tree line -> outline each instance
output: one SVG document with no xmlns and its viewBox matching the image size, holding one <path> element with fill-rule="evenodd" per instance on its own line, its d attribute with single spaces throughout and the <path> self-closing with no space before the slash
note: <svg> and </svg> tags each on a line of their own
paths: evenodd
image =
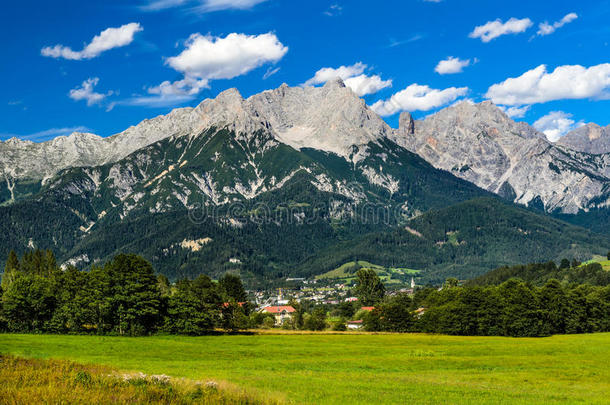
<svg viewBox="0 0 610 405">
<path fill-rule="evenodd" d="M 554 262 L 540 263 L 533 263 L 525 265 L 508 266 L 504 266 L 489 272 L 483 275 L 468 281 L 467 284 L 484 286 L 487 285 L 496 285 L 513 278 L 517 278 L 541 287 L 550 279 L 555 279 L 566 284 L 586 284 L 602 286 L 610 285 L 610 271 L 606 271 L 600 263 L 595 262 L 586 264 L 582 264 L 576 259 L 570 260 L 563 258 L 558 267 Z M 608 255 L 610 261 L 610 252 Z"/>
<path fill-rule="evenodd" d="M 238 276 L 227 274 L 215 281 L 204 275 L 171 283 L 165 276 L 155 274 L 151 264 L 141 257 L 133 254 L 119 254 L 103 265 L 95 265 L 88 271 L 81 271 L 72 266 L 62 269 L 58 266 L 53 252 L 37 250 L 25 253 L 20 259 L 13 251 L 9 255 L 0 286 L 0 331 L 32 333 L 93 333 L 137 336 L 158 333 L 197 335 L 208 334 L 217 330 L 234 331 L 250 328 L 274 327 L 274 316 L 255 311 Z M 389 294 L 373 269 L 361 269 L 356 272 L 357 284 L 352 293 L 359 297 L 358 302 L 344 302 L 334 305 L 321 305 L 307 301 L 289 303 L 296 309 L 291 319 L 283 324 L 285 329 L 318 330 L 346 330 L 346 320 L 361 320 L 365 330 L 371 331 L 439 333 L 452 335 L 527 336 L 546 336 L 555 334 L 603 332 L 610 331 L 610 285 L 576 284 L 551 278 L 539 285 L 513 277 L 498 284 L 480 285 L 472 284 L 460 285 L 457 279 L 448 279 L 441 288 L 428 287 L 417 290 L 414 294 L 400 293 Z M 588 281 L 597 280 L 597 266 L 592 269 L 565 261 L 558 268 L 553 262 L 525 266 L 538 282 L 544 273 L 554 275 L 569 268 L 573 271 L 582 271 Z M 485 281 L 501 279 L 494 276 Z M 374 307 L 370 311 L 362 306 Z"/>
<path fill-rule="evenodd" d="M 216 282 L 203 274 L 192 280 L 184 279 L 172 285 L 164 275 L 157 276 L 149 262 L 139 256 L 131 254 L 120 254 L 102 266 L 94 266 L 88 271 L 81 271 L 71 265 L 62 270 L 57 264 L 52 251 L 37 250 L 25 253 L 20 260 L 15 253 L 11 252 L 6 263 L 1 285 L 0 330 L 33 333 L 86 333 L 132 335 L 143 335 L 160 332 L 195 335 L 209 333 L 219 328 L 230 331 L 256 326 L 264 321 L 264 316 L 252 313 L 253 305 L 247 302 L 247 296 L 240 278 L 227 273 Z"/>
<path fill-rule="evenodd" d="M 512 278 L 497 285 L 480 286 L 476 285 L 460 286 L 457 279 L 449 279 L 441 289 L 433 288 L 425 288 L 417 291 L 413 296 L 403 293 L 385 297 L 377 302 L 374 310 L 365 314 L 363 318 L 364 329 L 371 331 L 412 332 L 440 333 L 454 335 L 530 337 L 580 333 L 606 332 L 610 331 L 610 285 L 598 286 L 587 284 L 570 284 L 562 283 L 555 279 L 548 280 L 540 287 L 516 278 Z"/>
</svg>

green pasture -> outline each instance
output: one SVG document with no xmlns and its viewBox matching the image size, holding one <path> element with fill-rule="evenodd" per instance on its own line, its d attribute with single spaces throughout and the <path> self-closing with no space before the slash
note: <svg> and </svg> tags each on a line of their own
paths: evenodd
<svg viewBox="0 0 610 405">
<path fill-rule="evenodd" d="M 0 339 L 0 353 L 37 358 L 69 359 L 80 363 L 106 365 L 126 372 L 139 371 L 149 374 L 161 374 L 205 381 L 212 380 L 230 383 L 251 392 L 292 403 L 321 404 L 534 404 L 568 403 L 607 404 L 610 388 L 610 334 L 570 335 L 541 338 L 465 337 L 413 334 L 347 334 L 275 334 L 193 337 L 159 336 L 135 338 L 117 337 L 1 334 Z"/>
</svg>

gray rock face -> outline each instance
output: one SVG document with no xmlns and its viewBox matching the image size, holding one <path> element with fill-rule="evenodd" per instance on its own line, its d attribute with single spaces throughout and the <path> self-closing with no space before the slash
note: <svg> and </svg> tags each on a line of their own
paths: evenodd
<svg viewBox="0 0 610 405">
<path fill-rule="evenodd" d="M 400 114 L 399 121 L 399 128 L 404 134 L 411 135 L 415 133 L 415 124 L 414 120 L 412 116 L 409 112 L 404 112 Z"/>
<path fill-rule="evenodd" d="M 116 162 L 159 141 L 171 138 L 194 142 L 199 136 L 212 128 L 231 130 L 248 157 L 243 164 L 254 168 L 253 177 L 236 190 L 242 195 L 253 195 L 274 185 L 264 183 L 261 173 L 254 163 L 255 155 L 279 144 L 287 145 L 296 150 L 310 148 L 335 154 L 355 165 L 371 156 L 371 145 L 380 147 L 387 138 L 421 156 L 434 166 L 521 204 L 543 206 L 545 210 L 572 213 L 593 208 L 610 206 L 610 153 L 594 155 L 578 150 L 603 151 L 608 140 L 608 130 L 592 125 L 582 128 L 567 136 L 558 145 L 548 142 L 545 136 L 526 123 L 515 122 L 490 102 L 475 104 L 464 102 L 445 109 L 421 121 L 415 121 L 408 112 L 401 115 L 399 129 L 393 130 L 339 79 L 319 88 L 282 86 L 244 99 L 236 89 L 227 90 L 214 99 L 205 100 L 195 108 L 184 108 L 139 124 L 109 138 L 77 133 L 42 143 L 35 143 L 13 139 L 0 143 L 0 191 L 5 198 L 18 198 L 16 182 L 26 179 L 45 183 L 61 170 L 73 167 L 92 167 Z M 382 167 L 368 169 L 364 175 L 372 182 L 392 191 L 394 181 L 386 176 Z M 390 152 L 378 152 L 378 156 L 387 156 Z"/>
<path fill-rule="evenodd" d="M 577 151 L 595 154 L 601 154 L 610 153 L 610 125 L 605 128 L 593 123 L 589 123 L 570 132 L 560 139 L 557 143 Z"/>
<path fill-rule="evenodd" d="M 543 204 L 545 210 L 576 214 L 581 209 L 609 206 L 610 200 L 607 189 L 610 185 L 610 175 L 609 170 L 610 156 L 604 154 L 594 158 L 589 155 L 549 143 L 543 135 L 527 124 L 515 122 L 490 102 L 475 104 L 464 102 L 443 110 L 422 121 L 415 121 L 415 134 L 409 134 L 408 128 L 401 126 L 394 134 L 397 143 L 418 154 L 434 166 L 446 170 L 487 190 L 504 196 L 524 205 Z"/>
<path fill-rule="evenodd" d="M 143 147 L 169 136 L 189 133 L 193 127 L 197 117 L 191 108 L 175 109 L 170 114 L 145 121 L 118 134 L 105 138 L 90 133 L 74 133 L 68 136 L 62 136 L 46 142 L 38 143 L 27 141 L 22 141 L 15 138 L 0 143 L 0 177 L 8 180 L 31 179 L 47 179 L 62 169 L 81 166 L 94 166 L 116 161 Z"/>
<path fill-rule="evenodd" d="M 139 124 L 109 138 L 104 138 L 91 134 L 75 133 L 67 137 L 59 137 L 48 142 L 36 143 L 14 139 L 0 143 L 0 179 L 11 192 L 12 199 L 15 182 L 23 179 L 46 181 L 61 170 L 72 167 L 95 166 L 115 162 L 142 148 L 169 137 L 189 136 L 193 138 L 213 127 L 230 129 L 244 140 L 261 130 L 270 133 L 275 140 L 297 149 L 311 148 L 334 153 L 352 162 L 361 161 L 366 155 L 366 144 L 387 137 L 393 130 L 340 80 L 328 82 L 324 87 L 291 88 L 286 85 L 244 99 L 235 88 L 220 93 L 216 99 L 207 99 L 195 108 L 176 109 L 167 115 L 144 121 Z"/>
</svg>

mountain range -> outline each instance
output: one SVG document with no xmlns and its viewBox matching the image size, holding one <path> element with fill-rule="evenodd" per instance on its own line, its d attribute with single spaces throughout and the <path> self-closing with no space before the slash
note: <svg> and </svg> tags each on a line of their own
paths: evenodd
<svg viewBox="0 0 610 405">
<path fill-rule="evenodd" d="M 192 108 L 180 108 L 107 138 L 81 132 L 41 143 L 12 139 L 0 143 L 0 221 L 1 239 L 0 258 L 5 258 L 9 249 L 46 248 L 54 249 L 65 263 L 88 266 L 123 250 L 144 254 L 159 270 L 175 278 L 201 273 L 218 274 L 232 269 L 259 281 L 294 274 L 320 273 L 358 251 L 353 249 L 373 237 L 397 243 L 375 253 L 368 250 L 367 259 L 416 266 L 434 280 L 447 275 L 474 275 L 512 260 L 557 258 L 564 253 L 583 257 L 610 247 L 607 238 L 591 231 L 604 231 L 610 199 L 609 131 L 590 125 L 579 128 L 554 145 L 528 124 L 515 122 L 490 102 L 456 104 L 422 120 L 415 120 L 407 113 L 401 114 L 399 129 L 393 129 L 338 79 L 320 87 L 280 87 L 245 99 L 233 88 Z M 503 249 L 523 249 L 523 240 L 532 243 L 532 250 L 521 255 L 501 255 Z M 497 229 L 496 237 L 484 240 L 471 230 Z M 578 224 L 590 224 L 587 230 L 550 218 L 549 213 Z M 437 222 L 445 211 L 454 224 Z M 458 211 L 475 213 L 460 221 Z M 474 250 L 486 258 L 483 262 L 475 257 Z M 423 228 L 436 229 L 427 235 Z"/>
</svg>

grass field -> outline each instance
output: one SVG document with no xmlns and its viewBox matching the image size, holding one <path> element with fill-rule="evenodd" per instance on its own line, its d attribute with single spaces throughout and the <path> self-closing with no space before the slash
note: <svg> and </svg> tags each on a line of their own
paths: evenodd
<svg viewBox="0 0 610 405">
<path fill-rule="evenodd" d="M 545 338 L 457 337 L 413 334 L 396 335 L 348 334 L 282 334 L 274 335 L 187 337 L 161 336 L 139 338 L 0 334 L 0 353 L 25 357 L 66 359 L 85 364 L 103 365 L 127 372 L 143 372 L 147 374 L 162 374 L 204 381 L 211 380 L 237 385 L 255 394 L 294 403 L 327 404 L 405 403 L 420 404 L 537 404 L 562 403 L 607 404 L 610 389 L 610 334 L 556 336 Z"/>
<path fill-rule="evenodd" d="M 278 402 L 258 400 L 243 390 L 224 384 L 173 378 L 163 375 L 145 375 L 141 373 L 124 374 L 105 366 L 93 365 L 81 365 L 64 360 L 26 359 L 0 355 L 0 404 L 96 404 L 132 404 L 165 405 L 268 405 Z"/>
<path fill-rule="evenodd" d="M 582 263 L 582 265 L 585 265 L 593 263 L 600 263 L 605 271 L 610 271 L 610 260 L 606 259 L 608 258 L 604 256 L 594 256 L 594 258 L 585 262 Z"/>
<path fill-rule="evenodd" d="M 387 284 L 399 284 L 402 282 L 395 277 L 407 276 L 417 276 L 421 270 L 417 270 L 405 268 L 388 268 L 365 261 L 351 261 L 353 262 L 348 262 L 334 269 L 315 277 L 317 280 L 334 280 L 346 283 L 354 282 L 356 278 L 355 265 L 365 269 L 371 269 L 375 271 L 383 282 Z"/>
</svg>

